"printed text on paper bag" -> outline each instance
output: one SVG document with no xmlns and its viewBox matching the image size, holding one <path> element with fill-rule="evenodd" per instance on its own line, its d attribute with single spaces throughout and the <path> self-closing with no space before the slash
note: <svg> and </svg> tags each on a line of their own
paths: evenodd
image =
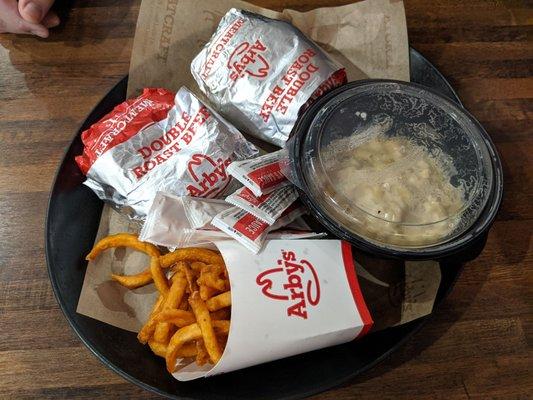
<svg viewBox="0 0 533 400">
<path fill-rule="evenodd" d="M 311 263 L 304 259 L 298 260 L 294 251 L 289 251 L 281 250 L 281 258 L 277 260 L 278 266 L 268 269 L 260 273 L 256 278 L 256 282 L 265 296 L 274 300 L 287 302 L 287 316 L 308 319 L 308 306 L 316 306 L 320 300 L 320 283 L 315 269 Z"/>
</svg>

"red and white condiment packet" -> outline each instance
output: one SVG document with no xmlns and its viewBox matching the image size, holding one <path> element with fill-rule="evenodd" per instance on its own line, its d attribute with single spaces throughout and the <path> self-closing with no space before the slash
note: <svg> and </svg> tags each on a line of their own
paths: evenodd
<svg viewBox="0 0 533 400">
<path fill-rule="evenodd" d="M 158 192 L 155 197 L 139 236 L 140 240 L 167 247 L 178 247 L 185 246 L 191 243 L 195 244 L 224 239 L 225 234 L 219 231 L 214 231 L 211 225 L 212 219 L 221 212 L 234 206 L 222 200 L 198 198 L 187 196 L 176 196 L 169 193 Z"/>
<path fill-rule="evenodd" d="M 275 223 L 272 226 L 237 206 L 224 211 L 217 215 L 212 221 L 212 225 L 228 234 L 254 253 L 258 253 L 261 249 L 268 233 L 284 226 L 288 224 L 305 213 L 304 207 L 296 201 L 290 207 L 286 209 Z"/>
<path fill-rule="evenodd" d="M 246 187 L 241 188 L 227 197 L 225 201 L 250 213 L 270 225 L 274 224 L 276 220 L 280 217 L 285 210 L 298 199 L 298 193 L 293 185 L 281 187 L 270 193 L 257 197 Z"/>
<path fill-rule="evenodd" d="M 269 240 L 261 253 L 256 255 L 242 251 L 242 247 L 234 241 L 215 242 L 226 264 L 231 288 L 232 315 L 228 340 L 223 355 L 217 364 L 200 366 L 189 359 L 178 360 L 177 369 L 172 375 L 181 382 L 220 374 L 315 350 L 348 342 L 361 337 L 369 331 L 373 322 L 359 286 L 350 244 L 339 240 Z"/>
<path fill-rule="evenodd" d="M 85 147 L 83 155 L 77 158 L 78 165 L 88 177 L 84 184 L 89 187 L 102 199 L 108 201 L 135 219 L 144 220 L 157 191 L 163 191 L 175 194 L 209 198 L 223 198 L 238 187 L 237 182 L 228 175 L 226 169 L 231 162 L 254 157 L 258 151 L 239 131 L 183 86 L 174 97 L 174 101 L 169 105 L 171 93 L 161 89 L 148 89 L 138 98 L 130 100 L 120 105 L 82 135 Z"/>
<path fill-rule="evenodd" d="M 281 187 L 291 185 L 291 183 L 282 172 L 283 164 L 286 161 L 287 153 L 284 149 L 255 158 L 232 162 L 227 169 L 228 174 L 229 174 L 239 181 L 246 187 L 256 196 L 260 196 L 271 192 Z"/>
<path fill-rule="evenodd" d="M 155 197 L 139 235 L 140 240 L 169 248 L 195 246 L 219 240 L 235 240 L 231 236 L 211 225 L 213 218 L 218 214 L 234 206 L 222 200 L 197 198 L 186 196 L 176 196 L 169 193 L 158 192 Z M 315 233 L 298 217 L 295 221 L 285 226 L 283 230 L 270 231 L 265 238 L 269 239 L 298 239 L 323 237 L 324 233 Z"/>
<path fill-rule="evenodd" d="M 201 89 L 221 113 L 229 119 L 240 129 L 263 140 L 283 147 L 291 132 L 300 111 L 308 102 L 335 87 L 346 82 L 346 70 L 330 58 L 324 51 L 289 22 L 272 19 L 243 10 L 231 9 L 225 14 L 213 36 L 191 63 L 191 73 Z"/>
</svg>

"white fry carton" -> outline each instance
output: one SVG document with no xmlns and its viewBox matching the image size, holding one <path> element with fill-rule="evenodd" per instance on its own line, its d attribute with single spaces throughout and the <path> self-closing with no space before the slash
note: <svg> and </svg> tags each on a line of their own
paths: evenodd
<svg viewBox="0 0 533 400">
<path fill-rule="evenodd" d="M 291 356 L 351 341 L 365 334 L 373 323 L 359 287 L 350 245 L 340 240 L 269 240 L 261 253 L 256 255 L 243 251 L 241 245 L 233 241 L 214 242 L 223 256 L 229 275 L 232 297 L 232 313 L 230 330 L 226 347 L 222 357 L 216 365 L 197 366 L 194 362 L 186 364 L 184 359 L 180 361 L 173 376 L 181 381 L 216 375 Z"/>
</svg>

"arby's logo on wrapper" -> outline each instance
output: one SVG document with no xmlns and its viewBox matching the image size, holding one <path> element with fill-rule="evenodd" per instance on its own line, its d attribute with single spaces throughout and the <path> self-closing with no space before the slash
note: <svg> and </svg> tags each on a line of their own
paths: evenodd
<svg viewBox="0 0 533 400">
<path fill-rule="evenodd" d="M 308 310 L 318 304 L 321 296 L 319 279 L 316 270 L 308 260 L 302 259 L 298 259 L 294 251 L 281 250 L 281 257 L 277 261 L 277 266 L 264 271 L 257 275 L 256 284 L 260 287 L 263 294 L 268 298 L 277 301 L 283 301 L 286 305 L 287 316 L 297 318 L 308 319 Z"/>
<path fill-rule="evenodd" d="M 215 33 L 191 63 L 191 72 L 203 92 L 238 128 L 270 143 L 283 147 L 291 133 L 301 108 L 316 93 L 323 93 L 345 81 L 344 68 L 332 59 L 319 47 L 294 26 L 286 21 L 272 19 L 244 10 L 230 9 L 221 20 Z M 336 71 L 342 71 L 336 76 Z"/>
<path fill-rule="evenodd" d="M 228 185 L 232 178 L 226 172 L 227 166 L 233 161 L 229 158 L 225 159 L 220 158 L 215 161 L 208 155 L 196 153 L 192 155 L 188 163 L 187 169 L 190 176 L 194 182 L 188 185 L 187 188 L 189 195 L 195 197 L 212 197 L 222 192 Z"/>
<path fill-rule="evenodd" d="M 259 39 L 252 43 L 245 41 L 236 46 L 228 60 L 227 66 L 230 71 L 230 79 L 234 81 L 242 77 L 246 74 L 253 77 L 260 78 L 264 78 L 267 76 L 270 69 L 270 65 L 263 53 L 267 51 L 267 48 L 260 39 Z"/>
</svg>

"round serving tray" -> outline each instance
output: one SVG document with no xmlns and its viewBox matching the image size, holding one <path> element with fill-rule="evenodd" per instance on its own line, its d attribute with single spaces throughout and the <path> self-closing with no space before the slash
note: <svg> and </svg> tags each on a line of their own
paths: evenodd
<svg viewBox="0 0 533 400">
<path fill-rule="evenodd" d="M 427 321 L 428 317 L 397 327 L 371 334 L 360 340 L 211 378 L 187 382 L 178 382 L 167 373 L 163 360 L 153 355 L 149 349 L 138 342 L 135 334 L 76 313 L 77 305 L 85 274 L 86 264 L 84 257 L 92 247 L 98 227 L 103 204 L 91 190 L 82 184 L 85 178 L 78 169 L 73 157 L 82 153 L 81 133 L 126 98 L 127 76 L 108 93 L 89 115 L 76 134 L 65 155 L 57 172 L 50 197 L 45 230 L 46 256 L 49 275 L 56 298 L 70 325 L 86 346 L 107 366 L 126 379 L 146 389 L 167 397 L 177 399 L 289 399 L 305 397 L 331 388 L 347 381 L 378 363 L 406 341 Z M 410 48 L 410 68 L 412 81 L 432 88 L 449 97 L 460 104 L 459 99 L 449 84 L 436 68 L 419 53 Z M 461 271 L 461 264 L 452 260 L 441 262 L 442 278 L 436 301 L 437 306 L 448 293 Z"/>
</svg>

